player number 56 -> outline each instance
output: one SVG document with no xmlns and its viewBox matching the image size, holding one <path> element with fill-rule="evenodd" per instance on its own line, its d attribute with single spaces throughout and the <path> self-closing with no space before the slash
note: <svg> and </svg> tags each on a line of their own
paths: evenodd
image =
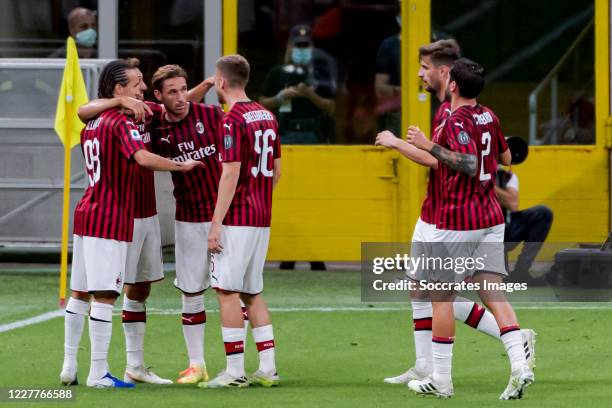
<svg viewBox="0 0 612 408">
<path fill-rule="evenodd" d="M 272 157 L 273 151 L 272 142 L 276 140 L 276 135 L 273 129 L 268 129 L 264 131 L 258 129 L 255 133 L 255 141 L 254 148 L 256 153 L 259 154 L 259 159 L 257 165 L 251 168 L 251 174 L 256 178 L 260 172 L 265 177 L 273 177 L 273 170 L 268 169 L 268 163 L 269 157 Z"/>
<path fill-rule="evenodd" d="M 100 160 L 99 154 L 100 154 L 99 142 L 97 138 L 92 139 L 94 140 L 86 140 L 83 146 L 83 150 L 85 162 L 86 167 L 89 181 L 89 184 L 92 188 L 100 179 L 100 175 L 101 171 Z"/>
</svg>

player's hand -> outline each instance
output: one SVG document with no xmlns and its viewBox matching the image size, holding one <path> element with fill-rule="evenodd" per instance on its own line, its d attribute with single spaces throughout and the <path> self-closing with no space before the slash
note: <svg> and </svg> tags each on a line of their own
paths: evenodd
<svg viewBox="0 0 612 408">
<path fill-rule="evenodd" d="M 203 168 L 205 167 L 204 163 L 200 161 L 190 159 L 182 163 L 180 170 L 182 172 L 188 172 L 198 167 Z"/>
<path fill-rule="evenodd" d="M 121 97 L 120 101 L 122 107 L 129 111 L 129 115 L 130 114 L 134 116 L 136 122 L 144 122 L 147 115 L 153 115 L 153 112 L 151 110 L 144 102 L 134 98 L 128 97 Z"/>
<path fill-rule="evenodd" d="M 389 148 L 394 148 L 399 140 L 393 133 L 387 130 L 378 133 L 376 137 L 375 145 L 377 146 L 381 146 Z"/>
<path fill-rule="evenodd" d="M 279 94 L 280 98 L 283 100 L 288 100 L 292 99 L 297 96 L 299 96 L 299 94 L 296 87 L 292 86 L 291 86 L 282 90 Z"/>
<path fill-rule="evenodd" d="M 215 77 L 214 75 L 206 78 L 203 82 L 203 84 L 211 88 L 214 87 L 215 81 Z"/>
<path fill-rule="evenodd" d="M 430 142 L 419 128 L 415 126 L 410 126 L 408 130 L 406 141 L 411 144 L 420 149 L 426 150 Z"/>
<path fill-rule="evenodd" d="M 221 225 L 216 223 L 212 223 L 210 231 L 208 237 L 208 250 L 212 253 L 221 253 L 223 249 L 223 245 L 221 243 Z"/>
</svg>

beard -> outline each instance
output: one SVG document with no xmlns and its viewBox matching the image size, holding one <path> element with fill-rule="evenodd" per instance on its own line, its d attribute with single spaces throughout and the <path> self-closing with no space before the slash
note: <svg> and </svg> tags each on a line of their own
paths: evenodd
<svg viewBox="0 0 612 408">
<path fill-rule="evenodd" d="M 426 84 L 426 89 L 429 93 L 436 94 L 440 88 L 441 84 L 439 79 L 437 80 L 432 79 L 431 81 Z"/>
</svg>

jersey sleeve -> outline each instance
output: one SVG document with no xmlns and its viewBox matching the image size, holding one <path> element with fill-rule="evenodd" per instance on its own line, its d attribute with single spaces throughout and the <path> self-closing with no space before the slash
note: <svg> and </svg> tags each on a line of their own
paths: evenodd
<svg viewBox="0 0 612 408">
<path fill-rule="evenodd" d="M 224 116 L 224 112 L 219 106 L 215 106 L 212 112 L 212 118 L 213 122 L 212 125 L 215 143 L 215 146 L 217 146 L 217 150 L 221 151 L 221 149 L 223 146 L 223 138 L 224 134 L 223 131 L 224 127 L 223 124 Z"/>
<path fill-rule="evenodd" d="M 497 123 L 496 130 L 498 141 L 497 146 L 498 144 L 499 152 L 500 154 L 505 152 L 509 147 L 506 141 L 506 139 L 499 125 L 499 123 Z"/>
<path fill-rule="evenodd" d="M 446 123 L 443 137 L 446 146 L 449 150 L 460 153 L 477 155 L 478 153 L 475 127 L 472 122 L 458 117 L 460 118 L 449 118 Z"/>
<path fill-rule="evenodd" d="M 137 127 L 133 122 L 125 120 L 119 120 L 115 126 L 114 131 L 116 137 L 119 139 L 120 151 L 128 160 L 132 157 L 135 152 L 142 149 L 146 149 L 142 136 Z"/>
<path fill-rule="evenodd" d="M 244 129 L 241 123 L 231 119 L 227 114 L 222 121 L 222 137 L 219 156 L 220 162 L 242 162 L 241 153 L 241 145 L 244 135 Z"/>
<path fill-rule="evenodd" d="M 161 116 L 164 112 L 163 105 L 161 104 L 148 101 L 145 101 L 145 103 L 151 110 L 153 114 L 152 118 L 151 119 L 155 121 L 159 121 L 161 120 Z"/>
</svg>

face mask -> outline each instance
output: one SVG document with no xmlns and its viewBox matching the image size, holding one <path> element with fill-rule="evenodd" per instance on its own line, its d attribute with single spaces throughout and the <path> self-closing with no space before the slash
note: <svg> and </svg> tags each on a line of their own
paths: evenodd
<svg viewBox="0 0 612 408">
<path fill-rule="evenodd" d="M 299 65 L 305 65 L 309 64 L 312 58 L 312 47 L 298 48 L 297 47 L 292 49 L 291 57 L 294 64 Z"/>
<path fill-rule="evenodd" d="M 399 27 L 401 27 L 401 16 L 397 15 L 396 17 L 396 21 Z"/>
<path fill-rule="evenodd" d="M 80 32 L 76 34 L 75 39 L 77 44 L 86 47 L 92 47 L 96 43 L 97 35 L 96 30 L 90 28 Z"/>
</svg>

